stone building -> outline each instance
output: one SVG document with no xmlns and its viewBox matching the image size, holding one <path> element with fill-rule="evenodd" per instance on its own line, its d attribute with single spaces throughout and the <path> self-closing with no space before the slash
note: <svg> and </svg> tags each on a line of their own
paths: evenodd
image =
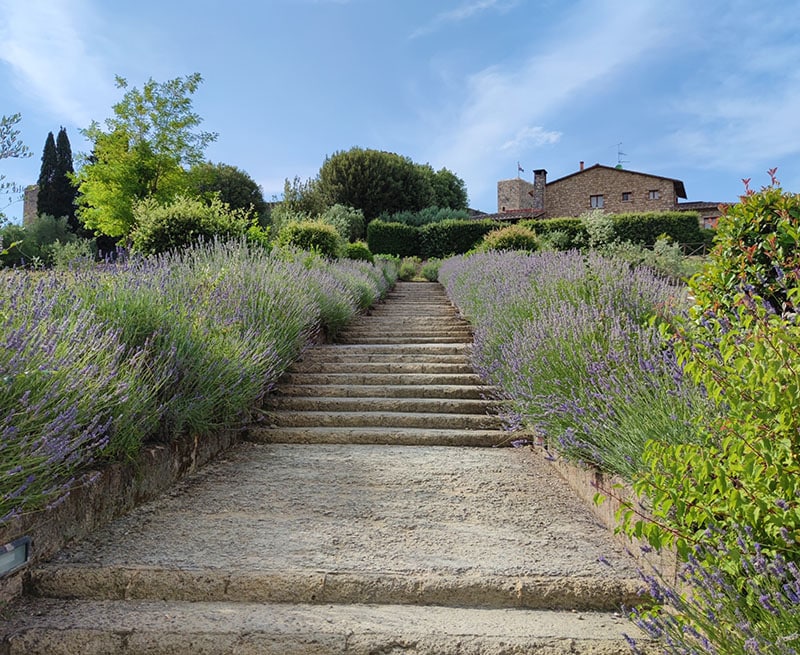
<svg viewBox="0 0 800 655">
<path fill-rule="evenodd" d="M 680 203 L 679 199 L 687 198 L 684 184 L 681 180 L 597 164 L 587 168 L 582 161 L 578 171 L 547 183 L 547 172 L 543 169 L 535 170 L 532 183 L 520 178 L 498 182 L 498 214 L 492 216 L 502 220 L 518 220 L 522 218 L 547 218 L 579 216 L 592 209 L 601 209 L 609 213 L 650 212 L 659 211 L 700 211 L 702 225 L 707 226 L 719 216 L 718 203 Z"/>
<path fill-rule="evenodd" d="M 38 212 L 38 198 L 39 188 L 37 184 L 27 186 L 24 190 L 23 201 L 23 226 L 28 226 L 36 219 Z"/>
</svg>

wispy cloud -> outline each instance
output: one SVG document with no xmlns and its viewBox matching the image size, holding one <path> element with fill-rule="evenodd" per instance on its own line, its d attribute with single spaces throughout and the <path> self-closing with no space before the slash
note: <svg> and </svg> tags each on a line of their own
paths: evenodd
<svg viewBox="0 0 800 655">
<path fill-rule="evenodd" d="M 97 55 L 91 52 L 82 33 L 92 30 L 94 21 L 92 13 L 84 0 L 77 0 L 67 3 L 56 0 L 0 0 L 0 44 L 0 60 L 12 68 L 19 92 L 32 96 L 48 111 L 64 124 L 86 125 L 92 120 L 92 109 L 101 95 L 105 101 L 106 93 L 113 88 L 113 76 L 108 73 Z"/>
<path fill-rule="evenodd" d="M 560 139 L 563 133 L 556 131 L 549 131 L 540 126 L 535 126 L 531 127 L 526 127 L 518 131 L 516 135 L 511 139 L 505 142 L 500 148 L 502 150 L 515 150 L 533 148 L 544 145 L 551 145 L 557 143 Z"/>
<path fill-rule="evenodd" d="M 432 34 L 447 24 L 460 22 L 468 19 L 480 13 L 491 10 L 499 12 L 507 12 L 520 4 L 520 0 L 471 0 L 454 9 L 438 14 L 427 24 L 419 28 L 412 33 L 409 38 L 413 39 Z"/>
</svg>

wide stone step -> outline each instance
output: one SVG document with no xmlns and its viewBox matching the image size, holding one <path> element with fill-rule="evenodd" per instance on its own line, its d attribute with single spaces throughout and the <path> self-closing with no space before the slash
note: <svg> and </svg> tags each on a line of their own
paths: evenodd
<svg viewBox="0 0 800 655">
<path fill-rule="evenodd" d="M 463 340 L 472 340 L 472 332 L 467 328 L 449 328 L 439 329 L 435 328 L 415 329 L 396 327 L 378 328 L 380 327 L 372 327 L 352 328 L 345 329 L 337 334 L 337 340 L 345 338 L 353 340 L 363 338 L 371 338 L 375 337 L 382 338 L 385 342 L 404 337 L 416 338 L 421 341 L 431 337 L 463 337 Z"/>
<path fill-rule="evenodd" d="M 523 449 L 347 445 L 296 445 L 243 443 L 223 459 L 188 477 L 166 496 L 140 507 L 57 556 L 50 564 L 31 571 L 30 592 L 51 597 L 256 602 L 355 602 L 547 609 L 612 610 L 634 601 L 640 584 L 634 566 L 592 515 L 544 461 L 532 459 Z"/>
<path fill-rule="evenodd" d="M 393 411 L 298 411 L 268 410 L 263 413 L 264 420 L 267 424 L 282 427 L 409 427 L 437 429 L 502 429 L 502 422 L 498 417 L 484 414 L 465 414 Z"/>
<path fill-rule="evenodd" d="M 472 353 L 472 343 L 455 343 L 453 344 L 329 344 L 317 346 L 306 351 L 303 356 L 309 353 L 319 352 L 324 353 L 359 354 L 426 355 L 444 355 L 467 354 Z"/>
<path fill-rule="evenodd" d="M 295 384 L 287 384 L 279 386 L 274 395 L 281 397 L 301 397 L 305 396 L 316 397 L 324 396 L 337 397 L 355 397 L 360 398 L 369 397 L 404 398 L 432 398 L 449 399 L 453 398 L 474 399 L 493 398 L 495 392 L 494 388 L 489 386 L 451 385 L 422 385 L 418 384 L 388 385 L 323 384 L 317 385 L 307 384 L 303 385 Z"/>
<path fill-rule="evenodd" d="M 481 386 L 481 378 L 475 374 L 439 374 L 433 373 L 417 374 L 407 373 L 385 374 L 345 373 L 295 373 L 290 371 L 282 379 L 283 383 L 293 385 L 321 385 L 325 384 L 338 385 L 460 385 Z"/>
<path fill-rule="evenodd" d="M 392 336 L 356 337 L 350 337 L 343 335 L 336 339 L 342 343 L 381 344 L 388 344 L 441 343 L 446 343 L 467 342 L 471 341 L 471 337 L 465 336 L 461 337 L 456 335 L 450 336 L 404 336 L 396 337 Z"/>
<path fill-rule="evenodd" d="M 343 372 L 354 373 L 418 373 L 423 374 L 428 373 L 451 374 L 474 374 L 474 370 L 468 362 L 457 363 L 397 362 L 374 362 L 354 361 L 344 362 L 327 360 L 329 361 L 310 361 L 295 363 L 290 370 L 294 372 L 306 372 L 329 373 Z"/>
<path fill-rule="evenodd" d="M 499 408 L 500 403 L 496 401 L 478 399 L 406 398 L 376 397 L 353 397 L 309 396 L 305 397 L 273 395 L 266 400 L 265 407 L 267 411 L 274 410 L 324 412 L 400 412 L 446 414 L 483 414 Z"/>
<path fill-rule="evenodd" d="M 7 655 L 362 655 L 519 655 L 537 653 L 548 655 L 628 655 L 623 632 L 642 638 L 634 627 L 614 613 L 600 612 L 540 611 L 512 609 L 477 609 L 384 605 L 295 605 L 254 603 L 141 601 L 137 602 L 37 600 L 20 608 L 0 649 Z"/>
<path fill-rule="evenodd" d="M 283 427 L 277 428 L 253 427 L 248 431 L 247 440 L 257 443 L 284 444 L 350 444 L 373 445 L 418 446 L 492 447 L 508 445 L 515 437 L 512 433 L 502 430 L 467 430 L 396 427 Z"/>
<path fill-rule="evenodd" d="M 319 347 L 307 351 L 292 367 L 296 369 L 299 364 L 318 364 L 330 362 L 351 363 L 365 362 L 398 363 L 404 364 L 415 363 L 435 363 L 462 364 L 470 362 L 470 356 L 468 352 L 461 354 L 443 354 L 414 352 L 410 353 L 402 353 L 380 352 L 335 350 L 325 347 Z"/>
</svg>

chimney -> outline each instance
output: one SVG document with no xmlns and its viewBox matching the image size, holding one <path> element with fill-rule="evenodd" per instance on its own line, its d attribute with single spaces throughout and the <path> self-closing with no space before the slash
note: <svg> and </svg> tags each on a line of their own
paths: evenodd
<svg viewBox="0 0 800 655">
<path fill-rule="evenodd" d="M 584 170 L 584 161 L 580 161 L 579 164 L 579 170 L 582 171 Z"/>
<path fill-rule="evenodd" d="M 532 208 L 535 210 L 545 210 L 545 197 L 546 179 L 547 171 L 543 169 L 536 169 L 534 172 L 533 186 L 534 185 L 533 193 Z"/>
</svg>

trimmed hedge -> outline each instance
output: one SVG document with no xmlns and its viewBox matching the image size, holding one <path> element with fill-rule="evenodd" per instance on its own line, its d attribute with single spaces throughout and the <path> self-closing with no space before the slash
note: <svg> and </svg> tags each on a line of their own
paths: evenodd
<svg viewBox="0 0 800 655">
<path fill-rule="evenodd" d="M 510 225 L 494 230 L 485 236 L 482 242 L 477 249 L 482 252 L 493 251 L 521 250 L 525 251 L 534 252 L 538 250 L 540 246 L 539 239 L 534 230 L 522 225 Z"/>
<path fill-rule="evenodd" d="M 408 257 L 418 255 L 420 251 L 419 238 L 419 228 L 401 223 L 385 222 L 377 219 L 370 222 L 367 227 L 367 243 L 371 252 L 377 254 L 388 254 L 400 257 Z"/>
<path fill-rule="evenodd" d="M 431 223 L 419 228 L 420 238 L 421 256 L 425 259 L 446 257 L 465 253 L 477 245 L 486 234 L 498 228 L 498 223 L 491 220 L 460 220 L 449 219 L 436 223 Z"/>
<path fill-rule="evenodd" d="M 629 241 L 650 246 L 654 245 L 660 235 L 667 234 L 675 241 L 682 244 L 698 244 L 703 242 L 703 237 L 700 231 L 699 216 L 696 212 L 675 212 L 632 213 L 612 215 L 615 237 L 621 241 Z"/>
<path fill-rule="evenodd" d="M 614 239 L 653 247 L 661 234 L 667 234 L 676 242 L 683 244 L 701 244 L 709 239 L 699 225 L 699 215 L 695 212 L 658 212 L 614 214 L 610 215 L 614 226 Z M 540 220 L 522 220 L 519 224 L 534 230 L 541 236 L 556 230 L 565 232 L 569 235 L 571 244 L 576 247 L 584 246 L 589 240 L 584 223 L 580 218 L 565 217 Z"/>
</svg>

